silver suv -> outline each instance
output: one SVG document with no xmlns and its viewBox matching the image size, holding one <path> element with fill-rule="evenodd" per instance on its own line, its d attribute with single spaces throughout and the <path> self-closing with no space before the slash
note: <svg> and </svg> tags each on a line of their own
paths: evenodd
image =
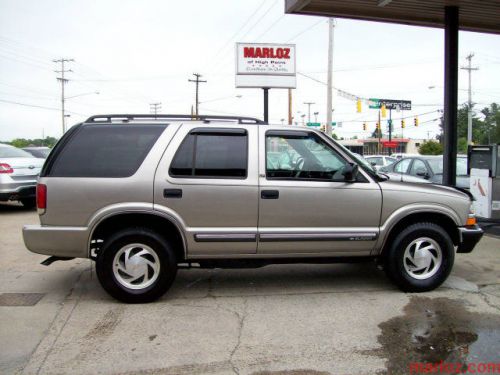
<svg viewBox="0 0 500 375">
<path fill-rule="evenodd" d="M 195 266 L 204 268 L 255 267 L 276 263 L 303 263 L 346 262 L 376 260 L 383 265 L 389 277 L 404 291 L 419 292 L 431 290 L 440 285 L 450 273 L 456 252 L 469 253 L 482 236 L 471 210 L 471 194 L 452 187 L 396 182 L 376 173 L 370 166 L 321 132 L 302 127 L 268 125 L 253 118 L 200 116 L 196 121 L 185 115 L 105 115 L 92 117 L 70 129 L 58 143 L 44 165 L 37 188 L 37 204 L 41 225 L 26 225 L 23 230 L 25 244 L 31 251 L 52 256 L 45 263 L 76 257 L 94 259 L 100 284 L 112 296 L 122 301 L 135 303 L 153 301 L 165 293 L 174 281 L 178 268 Z"/>
</svg>

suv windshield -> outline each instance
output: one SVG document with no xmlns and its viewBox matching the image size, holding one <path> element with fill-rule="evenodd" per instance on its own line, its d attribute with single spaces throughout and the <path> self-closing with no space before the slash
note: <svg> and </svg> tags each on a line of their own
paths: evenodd
<svg viewBox="0 0 500 375">
<path fill-rule="evenodd" d="M 0 158 L 32 158 L 33 156 L 27 152 L 23 150 L 13 147 L 6 147 L 0 146 Z"/>
</svg>

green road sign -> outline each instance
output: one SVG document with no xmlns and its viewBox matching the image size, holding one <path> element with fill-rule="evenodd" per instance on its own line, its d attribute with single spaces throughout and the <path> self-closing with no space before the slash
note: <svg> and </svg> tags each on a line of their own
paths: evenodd
<svg viewBox="0 0 500 375">
<path fill-rule="evenodd" d="M 337 124 L 337 122 L 333 122 L 332 121 L 331 126 L 336 126 Z"/>
<path fill-rule="evenodd" d="M 369 98 L 369 108 L 372 109 L 379 109 L 381 107 L 380 100 L 381 99 L 375 98 Z"/>
<path fill-rule="evenodd" d="M 321 125 L 321 123 L 313 122 L 307 122 L 307 126 L 312 127 L 320 127 Z"/>
</svg>

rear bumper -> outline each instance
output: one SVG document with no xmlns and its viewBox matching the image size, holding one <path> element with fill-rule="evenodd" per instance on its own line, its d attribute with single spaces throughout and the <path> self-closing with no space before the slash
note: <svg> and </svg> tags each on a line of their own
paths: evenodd
<svg viewBox="0 0 500 375">
<path fill-rule="evenodd" d="M 7 186 L 1 185 L 0 194 L 0 201 L 18 200 L 25 198 L 34 198 L 36 195 L 36 181 L 34 184 L 26 185 L 27 184 L 22 185 L 14 184 L 18 186 Z"/>
<path fill-rule="evenodd" d="M 471 227 L 460 227 L 459 229 L 460 239 L 460 243 L 457 249 L 457 253 L 470 253 L 482 237 L 484 233 L 483 230 L 477 226 Z"/>
<path fill-rule="evenodd" d="M 25 245 L 31 252 L 47 255 L 66 257 L 88 258 L 88 244 L 89 232 L 87 227 L 55 227 L 53 226 L 47 227 L 39 225 L 25 225 L 23 228 L 23 237 Z"/>
</svg>

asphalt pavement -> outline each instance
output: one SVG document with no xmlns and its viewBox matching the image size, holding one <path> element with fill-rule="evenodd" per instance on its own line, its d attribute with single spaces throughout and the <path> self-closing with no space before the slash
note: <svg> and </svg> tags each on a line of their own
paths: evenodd
<svg viewBox="0 0 500 375">
<path fill-rule="evenodd" d="M 27 252 L 22 241 L 21 225 L 38 222 L 36 213 L 16 205 L 0 206 L 0 345 L 0 374 L 262 374 L 407 374 L 426 363 L 457 363 L 467 366 L 500 362 L 500 238 L 485 236 L 472 254 L 457 254 L 454 272 L 443 286 L 432 292 L 420 294 L 404 294 L 394 287 L 374 264 L 279 265 L 247 270 L 181 270 L 171 291 L 157 302 L 144 305 L 126 305 L 111 299 L 101 288 L 96 279 L 92 262 L 88 260 L 57 262 L 48 268 L 39 264 L 46 257 Z"/>
</svg>

